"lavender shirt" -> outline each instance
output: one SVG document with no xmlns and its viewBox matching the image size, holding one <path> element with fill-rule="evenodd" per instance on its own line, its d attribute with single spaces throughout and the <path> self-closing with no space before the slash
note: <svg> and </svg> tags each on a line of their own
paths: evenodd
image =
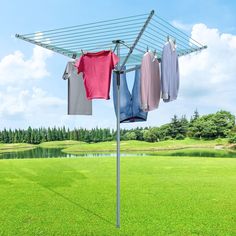
<svg viewBox="0 0 236 236">
<path fill-rule="evenodd" d="M 179 72 L 178 59 L 178 55 L 174 45 L 172 41 L 171 40 L 165 44 L 163 48 L 161 66 L 161 87 L 162 97 L 164 102 L 169 102 L 174 100 L 177 98 L 179 87 Z"/>
</svg>

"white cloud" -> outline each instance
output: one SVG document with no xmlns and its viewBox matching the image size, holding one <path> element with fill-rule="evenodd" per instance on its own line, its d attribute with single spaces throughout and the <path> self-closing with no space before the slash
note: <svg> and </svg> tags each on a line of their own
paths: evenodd
<svg viewBox="0 0 236 236">
<path fill-rule="evenodd" d="M 25 124 L 27 126 L 33 123 L 37 126 L 43 125 L 43 117 L 54 114 L 54 120 L 58 115 L 59 111 L 66 106 L 66 101 L 59 97 L 57 97 L 50 92 L 44 90 L 37 85 L 38 80 L 46 79 L 50 74 L 46 67 L 46 61 L 53 53 L 37 46 L 33 50 L 32 55 L 28 60 L 20 50 L 4 57 L 0 62 L 0 128 L 4 126 L 9 127 L 14 126 L 14 121 L 21 125 Z"/>
<path fill-rule="evenodd" d="M 18 116 L 25 117 L 31 114 L 40 116 L 45 114 L 45 112 L 53 113 L 55 110 L 57 108 L 65 105 L 66 101 L 63 100 L 63 99 L 48 95 L 46 91 L 44 91 L 40 88 L 34 87 L 31 89 L 25 89 L 19 88 L 7 87 L 6 91 L 0 92 L 0 99 L 1 103 L 0 110 L 0 117 Z"/>
<path fill-rule="evenodd" d="M 171 23 L 173 26 L 183 31 L 191 31 L 192 27 L 192 25 L 190 24 L 185 24 L 179 21 L 175 20 L 174 19 Z"/>
<path fill-rule="evenodd" d="M 180 63 L 181 79 L 182 84 L 181 88 L 184 91 L 194 91 L 193 97 L 195 95 L 201 95 L 201 90 L 204 90 L 204 95 L 207 96 L 211 94 L 216 98 L 226 99 L 226 97 L 222 97 L 223 94 L 228 92 L 228 90 L 235 89 L 236 66 L 236 35 L 226 34 L 222 34 L 216 29 L 209 29 L 206 25 L 202 24 L 195 24 L 192 30 L 192 37 L 198 41 L 208 46 L 208 48 L 200 53 L 196 54 L 192 54 L 184 57 L 180 59 Z M 183 97 L 185 94 L 183 92 Z"/>
<path fill-rule="evenodd" d="M 37 46 L 33 48 L 33 54 L 31 58 L 29 59 L 25 59 L 24 54 L 20 51 L 16 51 L 13 53 L 4 57 L 0 62 L 0 85 L 15 85 L 27 83 L 27 82 L 36 80 L 49 76 L 49 73 L 46 68 L 46 59 L 50 57 L 52 54 L 52 52 Z"/>
</svg>

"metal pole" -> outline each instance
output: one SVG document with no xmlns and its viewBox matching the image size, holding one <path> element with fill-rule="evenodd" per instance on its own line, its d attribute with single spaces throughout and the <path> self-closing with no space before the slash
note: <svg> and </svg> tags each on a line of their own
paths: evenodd
<svg viewBox="0 0 236 236">
<path fill-rule="evenodd" d="M 117 151 L 116 166 L 117 180 L 116 178 L 117 190 L 117 194 L 116 213 L 116 227 L 119 228 L 120 228 L 120 69 L 120 62 L 118 62 L 117 69 L 116 74 L 117 72 L 117 84 L 116 88 L 117 90 Z M 117 40 L 116 44 L 117 46 L 116 50 L 117 52 L 117 56 L 120 57 L 120 41 Z"/>
<path fill-rule="evenodd" d="M 139 40 L 143 34 L 146 28 L 155 12 L 153 11 L 155 10 L 152 10 L 149 15 L 142 28 L 134 42 L 132 46 L 131 46 L 129 51 L 127 55 L 119 69 L 122 70 L 133 51 Z"/>
</svg>

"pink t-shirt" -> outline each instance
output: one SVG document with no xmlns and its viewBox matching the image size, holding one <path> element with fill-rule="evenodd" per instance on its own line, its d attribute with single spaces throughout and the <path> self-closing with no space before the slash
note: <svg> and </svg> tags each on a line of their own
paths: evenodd
<svg viewBox="0 0 236 236">
<path fill-rule="evenodd" d="M 87 99 L 91 100 L 92 99 L 110 99 L 109 93 L 110 89 L 111 73 L 117 63 L 118 63 L 119 59 L 112 51 L 108 50 L 104 50 L 99 52 L 90 52 L 86 53 L 79 58 L 79 60 L 75 64 L 76 68 L 77 66 L 78 73 L 83 72 L 83 77 L 86 93 Z"/>
</svg>

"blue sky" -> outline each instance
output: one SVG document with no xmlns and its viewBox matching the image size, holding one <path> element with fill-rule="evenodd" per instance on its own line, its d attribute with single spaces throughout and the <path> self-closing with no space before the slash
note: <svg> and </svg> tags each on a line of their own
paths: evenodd
<svg viewBox="0 0 236 236">
<path fill-rule="evenodd" d="M 158 14 L 190 34 L 199 41 L 208 45 L 208 49 L 199 54 L 185 57 L 180 59 L 181 84 L 178 100 L 168 104 L 160 103 L 159 109 L 149 113 L 148 122 L 121 125 L 125 128 L 132 128 L 138 126 L 157 126 L 170 121 L 174 114 L 180 116 L 185 114 L 189 119 L 196 107 L 202 115 L 222 109 L 227 110 L 236 115 L 236 82 L 236 1 L 202 0 L 195 1 L 191 0 L 169 1 L 160 0 L 112 1 L 78 1 L 57 1 L 53 0 L 47 1 L 11 1 L 1 0 L 0 9 L 0 48 L 0 129 L 6 128 L 25 128 L 30 125 L 34 127 L 47 126 L 88 127 L 115 127 L 115 116 L 112 101 L 94 101 L 93 106 L 93 117 L 81 116 L 67 116 L 67 83 L 61 79 L 68 58 L 57 54 L 35 48 L 35 46 L 15 38 L 15 33 L 29 33 L 37 31 L 74 25 L 138 14 L 147 13 L 153 9 Z M 132 75 L 130 75 L 130 87 L 132 83 Z"/>
</svg>

